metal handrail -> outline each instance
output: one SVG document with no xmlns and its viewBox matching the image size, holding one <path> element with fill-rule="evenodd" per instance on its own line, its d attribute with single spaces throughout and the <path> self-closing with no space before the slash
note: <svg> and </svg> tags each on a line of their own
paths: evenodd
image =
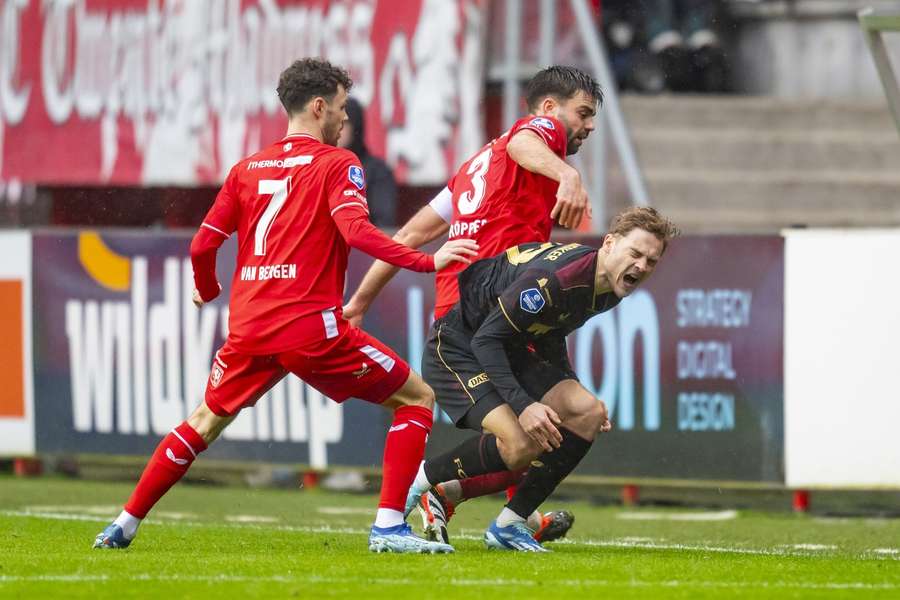
<svg viewBox="0 0 900 600">
<path fill-rule="evenodd" d="M 877 12 L 872 8 L 866 8 L 859 11 L 858 16 L 868 47 L 871 53 L 889 105 L 898 133 L 900 133 L 900 91 L 895 74 L 884 44 L 882 33 L 886 31 L 900 32 L 900 14 L 886 14 Z"/>
</svg>

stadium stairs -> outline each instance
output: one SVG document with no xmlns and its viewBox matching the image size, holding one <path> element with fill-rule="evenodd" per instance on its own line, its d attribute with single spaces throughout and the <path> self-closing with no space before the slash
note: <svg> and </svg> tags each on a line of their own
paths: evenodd
<svg viewBox="0 0 900 600">
<path fill-rule="evenodd" d="M 772 233 L 786 227 L 900 226 L 900 138 L 885 104 L 785 100 L 766 97 L 730 96 L 629 96 L 624 97 L 622 103 L 653 205 L 665 212 L 688 233 Z M 617 196 L 625 193 L 621 174 L 610 172 L 611 191 Z"/>
</svg>

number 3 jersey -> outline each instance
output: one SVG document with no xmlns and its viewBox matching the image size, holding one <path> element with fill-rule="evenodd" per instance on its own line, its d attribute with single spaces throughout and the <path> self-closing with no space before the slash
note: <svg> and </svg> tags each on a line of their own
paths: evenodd
<svg viewBox="0 0 900 600">
<path fill-rule="evenodd" d="M 470 238 L 479 243 L 478 258 L 490 257 L 516 244 L 548 241 L 552 230 L 551 211 L 556 202 L 557 181 L 524 169 L 507 154 L 507 146 L 512 137 L 523 130 L 534 131 L 561 159 L 566 157 L 567 135 L 562 123 L 552 117 L 528 116 L 516 122 L 509 131 L 486 145 L 471 159 L 463 164 L 448 184 L 452 197 L 453 214 L 450 222 L 449 239 Z M 435 317 L 440 319 L 459 299 L 457 277 L 466 265 L 462 263 L 453 263 L 436 275 L 436 296 Z"/>
<path fill-rule="evenodd" d="M 236 231 L 238 244 L 236 265 L 231 286 L 229 326 L 229 341 L 237 350 L 249 354 L 271 354 L 294 349 L 324 339 L 329 326 L 335 327 L 335 312 L 339 318 L 350 246 L 395 265 L 418 271 L 434 271 L 434 258 L 392 241 L 368 221 L 365 178 L 360 162 L 352 152 L 325 144 L 308 135 L 291 135 L 234 165 L 192 243 L 191 252 L 196 287 L 205 302 L 218 294 L 218 283 L 215 276 L 215 254 L 221 243 Z"/>
</svg>

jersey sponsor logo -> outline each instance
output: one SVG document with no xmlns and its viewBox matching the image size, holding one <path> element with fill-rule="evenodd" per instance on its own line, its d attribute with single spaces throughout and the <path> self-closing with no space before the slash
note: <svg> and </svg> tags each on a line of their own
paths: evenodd
<svg viewBox="0 0 900 600">
<path fill-rule="evenodd" d="M 289 157 L 282 159 L 276 159 L 253 161 L 247 162 L 247 170 L 262 168 L 292 168 L 297 166 L 310 164 L 314 157 L 310 155 L 302 155 L 300 156 Z"/>
<path fill-rule="evenodd" d="M 529 122 L 530 125 L 533 125 L 546 130 L 555 130 L 555 127 L 553 123 L 550 119 L 542 117 L 536 117 Z"/>
<path fill-rule="evenodd" d="M 365 180 L 363 170 L 360 166 L 355 165 L 351 165 L 348 170 L 348 180 L 356 186 L 360 191 L 365 187 Z"/>
<path fill-rule="evenodd" d="M 520 308 L 528 313 L 535 314 L 539 313 L 545 304 L 545 300 L 537 288 L 529 288 L 529 289 L 522 291 L 520 295 Z"/>
<path fill-rule="evenodd" d="M 473 389 L 484 383 L 489 381 L 489 377 L 486 373 L 482 373 L 478 375 L 469 379 L 467 384 L 470 389 Z"/>
<path fill-rule="evenodd" d="M 356 190 L 349 189 L 351 190 L 344 190 L 342 195 L 347 196 L 354 197 L 360 200 L 367 205 L 367 200 L 365 196 L 360 193 Z"/>
</svg>

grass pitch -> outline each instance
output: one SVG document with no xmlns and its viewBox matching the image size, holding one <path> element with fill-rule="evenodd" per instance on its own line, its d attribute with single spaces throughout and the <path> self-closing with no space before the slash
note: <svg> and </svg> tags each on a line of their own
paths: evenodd
<svg viewBox="0 0 900 600">
<path fill-rule="evenodd" d="M 316 491 L 267 490 L 179 485 L 158 506 L 130 548 L 123 551 L 92 551 L 93 536 L 118 512 L 132 485 L 46 478 L 26 480 L 0 477 L 0 597 L 32 598 L 231 597 L 325 598 L 330 597 L 381 598 L 594 598 L 786 598 L 809 597 L 900 598 L 900 520 L 802 517 L 771 513 L 604 507 L 578 502 L 565 502 L 577 517 L 568 541 L 547 545 L 555 551 L 540 556 L 486 551 L 480 534 L 502 504 L 502 498 L 481 499 L 464 504 L 450 526 L 457 554 L 446 556 L 369 554 L 365 542 L 377 499 L 373 496 L 339 495 Z"/>
</svg>

